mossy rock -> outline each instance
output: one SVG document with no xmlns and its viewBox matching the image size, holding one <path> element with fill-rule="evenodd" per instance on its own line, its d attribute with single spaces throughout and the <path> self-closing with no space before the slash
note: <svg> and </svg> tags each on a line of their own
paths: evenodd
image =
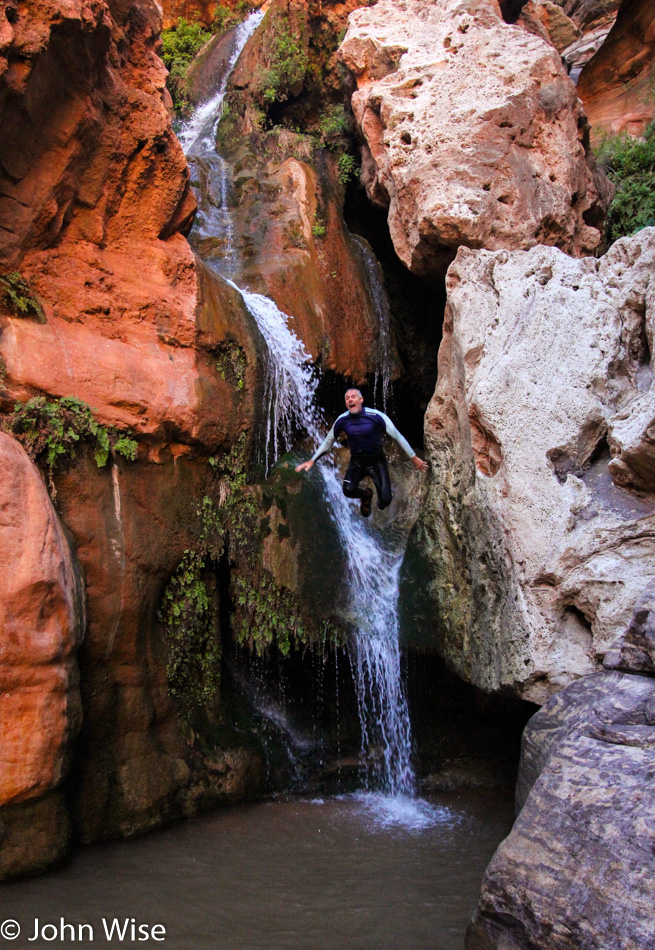
<svg viewBox="0 0 655 950">
<path fill-rule="evenodd" d="M 338 532 L 331 517 L 320 474 L 316 471 L 308 473 L 295 473 L 295 467 L 301 459 L 296 455 L 289 454 L 278 461 L 262 489 L 262 505 L 266 510 L 275 504 L 284 517 L 284 525 L 288 531 L 287 540 L 298 549 L 298 587 L 297 596 L 302 610 L 317 619 L 328 620 L 345 611 L 344 554 Z"/>
</svg>

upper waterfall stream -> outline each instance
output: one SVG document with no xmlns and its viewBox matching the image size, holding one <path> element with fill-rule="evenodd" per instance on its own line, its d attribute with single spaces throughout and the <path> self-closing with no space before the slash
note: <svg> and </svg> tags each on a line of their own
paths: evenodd
<svg viewBox="0 0 655 950">
<path fill-rule="evenodd" d="M 344 497 L 336 461 L 325 457 L 316 467 L 347 564 L 349 618 L 354 632 L 349 652 L 358 703 L 362 740 L 362 758 L 366 763 L 366 788 L 393 796 L 412 796 L 416 788 L 411 759 L 411 734 L 409 714 L 401 673 L 397 604 L 399 571 L 407 538 L 404 530 L 380 530 L 360 517 L 358 506 Z M 305 346 L 289 325 L 289 316 L 281 312 L 271 299 L 238 286 L 230 279 L 237 270 L 229 201 L 229 167 L 214 145 L 229 77 L 240 53 L 262 17 L 255 12 L 238 29 L 230 65 L 215 94 L 196 111 L 179 135 L 191 165 L 195 165 L 200 207 L 204 208 L 195 226 L 202 238 L 212 236 L 212 256 L 207 262 L 240 293 L 267 346 L 264 400 L 269 407 L 263 459 L 267 472 L 281 454 L 291 449 L 298 432 L 306 432 L 312 442 L 318 446 L 327 427 L 316 397 L 318 380 Z M 365 242 L 353 242 L 367 272 L 370 293 L 379 312 L 382 339 L 375 385 L 386 408 L 391 371 L 388 304 L 377 264 Z"/>
</svg>

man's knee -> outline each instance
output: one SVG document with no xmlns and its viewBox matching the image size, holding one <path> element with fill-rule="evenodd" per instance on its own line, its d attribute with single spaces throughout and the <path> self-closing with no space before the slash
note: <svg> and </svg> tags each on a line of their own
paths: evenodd
<svg viewBox="0 0 655 950">
<path fill-rule="evenodd" d="M 358 490 L 357 485 L 352 482 L 348 480 L 344 480 L 343 485 L 343 492 L 346 497 L 350 498 L 354 498 L 358 496 Z"/>
</svg>

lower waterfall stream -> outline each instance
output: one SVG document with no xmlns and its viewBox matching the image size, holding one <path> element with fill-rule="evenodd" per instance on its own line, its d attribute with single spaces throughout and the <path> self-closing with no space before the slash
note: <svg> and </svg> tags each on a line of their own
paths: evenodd
<svg viewBox="0 0 655 950">
<path fill-rule="evenodd" d="M 358 514 L 356 506 L 343 495 L 336 464 L 327 457 L 316 466 L 347 563 L 349 613 L 354 633 L 349 653 L 355 683 L 362 739 L 362 758 L 366 763 L 366 789 L 392 796 L 413 796 L 415 780 L 411 762 L 411 733 L 408 707 L 402 682 L 397 609 L 399 571 L 407 538 L 403 531 L 388 531 L 384 537 Z M 235 47 L 215 95 L 198 107 L 179 134 L 190 164 L 195 165 L 201 190 L 211 193 L 211 201 L 199 201 L 206 209 L 194 226 L 199 233 L 219 240 L 220 254 L 213 244 L 212 258 L 206 262 L 241 295 L 267 346 L 263 402 L 268 408 L 263 459 L 267 473 L 276 460 L 293 446 L 294 434 L 303 430 L 316 446 L 322 441 L 325 428 L 316 396 L 318 381 L 304 345 L 289 326 L 290 317 L 280 311 L 272 300 L 239 287 L 231 278 L 237 264 L 229 202 L 228 166 L 216 148 L 215 139 L 229 77 L 245 44 L 261 21 L 261 13 L 255 12 L 235 32 Z M 386 409 L 390 381 L 388 306 L 377 263 L 363 241 L 353 242 L 364 263 L 370 290 L 377 309 L 382 330 L 376 385 Z"/>
</svg>

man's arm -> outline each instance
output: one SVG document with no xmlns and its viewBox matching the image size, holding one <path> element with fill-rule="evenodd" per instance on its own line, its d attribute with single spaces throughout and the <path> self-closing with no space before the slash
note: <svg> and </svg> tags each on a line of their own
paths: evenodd
<svg viewBox="0 0 655 950">
<path fill-rule="evenodd" d="M 295 470 L 297 472 L 304 471 L 308 471 L 320 457 L 330 451 L 334 443 L 335 439 L 334 424 L 326 436 L 326 437 L 314 454 L 311 459 L 298 465 Z"/>
<path fill-rule="evenodd" d="M 428 464 L 417 455 L 407 441 L 397 429 L 388 416 L 378 410 L 376 410 L 384 421 L 385 425 L 386 434 L 395 440 L 405 452 L 418 470 L 424 471 L 428 471 Z"/>
</svg>

